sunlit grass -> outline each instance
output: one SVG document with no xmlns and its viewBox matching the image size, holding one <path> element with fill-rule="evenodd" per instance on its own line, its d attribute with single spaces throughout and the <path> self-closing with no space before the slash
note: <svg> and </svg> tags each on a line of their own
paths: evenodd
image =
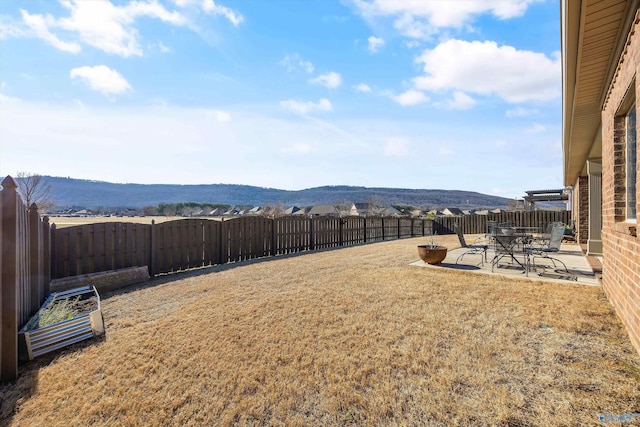
<svg viewBox="0 0 640 427">
<path fill-rule="evenodd" d="M 640 359 L 600 288 L 571 284 L 544 282 L 409 266 L 418 258 L 416 245 L 427 243 L 424 237 L 216 268 L 208 274 L 193 274 L 156 280 L 151 286 L 103 299 L 107 338 L 31 363 L 24 368 L 17 384 L 1 389 L 3 421 L 11 425 L 346 425 L 597 425 L 599 412 L 622 413 L 640 412 Z M 440 236 L 438 242 L 452 248 L 458 245 L 455 236 Z"/>
</svg>

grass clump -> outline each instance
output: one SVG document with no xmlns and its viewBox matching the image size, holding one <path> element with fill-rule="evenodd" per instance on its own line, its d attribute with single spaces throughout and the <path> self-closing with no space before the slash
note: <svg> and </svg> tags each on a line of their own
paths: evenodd
<svg viewBox="0 0 640 427">
<path fill-rule="evenodd" d="M 54 299 L 51 303 L 42 309 L 37 316 L 35 316 L 27 323 L 26 330 L 33 330 L 51 325 L 77 317 L 82 314 L 77 308 L 80 296 L 73 298 L 67 297 L 63 299 L 57 300 Z"/>
</svg>

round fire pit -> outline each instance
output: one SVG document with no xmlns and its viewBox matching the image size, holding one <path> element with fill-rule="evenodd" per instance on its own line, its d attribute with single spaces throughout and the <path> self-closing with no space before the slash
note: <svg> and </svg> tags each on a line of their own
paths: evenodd
<svg viewBox="0 0 640 427">
<path fill-rule="evenodd" d="M 446 257 L 447 251 L 447 247 L 441 246 L 418 245 L 418 253 L 421 259 L 425 262 L 432 265 L 438 264 L 442 262 Z"/>
</svg>

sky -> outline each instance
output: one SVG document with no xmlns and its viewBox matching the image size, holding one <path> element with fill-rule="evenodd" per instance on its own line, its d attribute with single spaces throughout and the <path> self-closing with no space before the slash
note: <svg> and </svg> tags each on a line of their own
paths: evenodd
<svg viewBox="0 0 640 427">
<path fill-rule="evenodd" d="M 120 183 L 241 184 L 292 190 L 328 185 L 463 190 L 514 198 L 522 197 L 527 190 L 562 188 L 560 22 L 558 0 L 59 0 L 3 0 L 0 6 L 0 176 L 22 172 Z"/>
</svg>

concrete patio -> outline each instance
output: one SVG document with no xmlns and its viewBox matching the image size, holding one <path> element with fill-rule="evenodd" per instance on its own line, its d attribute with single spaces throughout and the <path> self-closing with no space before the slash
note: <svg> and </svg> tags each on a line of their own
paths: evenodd
<svg viewBox="0 0 640 427">
<path fill-rule="evenodd" d="M 568 283 L 575 283 L 593 286 L 600 286 L 592 265 L 599 262 L 594 259 L 589 260 L 582 252 L 580 245 L 573 243 L 563 243 L 559 252 L 552 254 L 554 258 L 560 260 L 566 264 L 569 275 L 561 268 L 555 270 L 550 260 L 542 258 L 536 258 L 535 262 L 537 269 L 529 271 L 528 278 L 535 280 L 541 280 Z M 494 274 L 512 277 L 525 278 L 525 272 L 519 265 L 505 257 L 493 270 L 491 261 L 495 254 L 491 246 L 487 252 L 488 261 L 481 265 L 481 254 L 467 254 L 457 263 L 458 256 L 469 250 L 461 247 L 448 250 L 446 259 L 439 265 L 430 265 L 419 259 L 409 265 L 413 266 L 446 270 L 448 269 L 475 272 L 481 274 Z M 515 254 L 518 261 L 523 262 L 523 254 Z"/>
</svg>

